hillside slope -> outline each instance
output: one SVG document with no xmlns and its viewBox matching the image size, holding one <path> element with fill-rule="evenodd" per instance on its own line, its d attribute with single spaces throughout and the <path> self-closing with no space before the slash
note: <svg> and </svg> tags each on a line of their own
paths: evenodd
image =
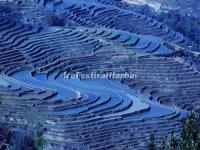
<svg viewBox="0 0 200 150">
<path fill-rule="evenodd" d="M 173 130 L 176 136 L 180 136 L 181 125 L 180 120 L 191 111 L 200 111 L 200 75 L 198 71 L 199 61 L 193 62 L 193 59 L 199 56 L 199 52 L 187 49 L 193 43 L 182 35 L 165 25 L 151 18 L 117 6 L 116 1 L 98 0 L 39 0 L 14 3 L 1 2 L 0 13 L 0 114 L 0 142 L 5 145 L 23 150 L 29 149 L 34 150 L 34 143 L 38 135 L 45 141 L 41 148 L 45 150 L 62 150 L 66 149 L 95 150 L 149 150 L 149 139 L 153 133 L 155 137 L 155 142 L 159 147 L 164 135 L 168 136 Z M 116 77 L 115 74 L 132 74 L 134 77 L 128 76 Z M 94 74 L 107 75 L 103 79 L 97 76 L 93 79 Z"/>
</svg>

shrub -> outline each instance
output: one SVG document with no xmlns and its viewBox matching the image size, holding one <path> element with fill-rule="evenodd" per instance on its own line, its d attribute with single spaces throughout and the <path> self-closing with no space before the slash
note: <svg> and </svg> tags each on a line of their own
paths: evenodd
<svg viewBox="0 0 200 150">
<path fill-rule="evenodd" d="M 53 26 L 65 26 L 65 20 L 63 16 L 61 15 L 58 16 L 52 13 L 48 13 L 48 15 L 46 15 L 47 19 L 48 25 Z"/>
<path fill-rule="evenodd" d="M 150 150 L 154 150 L 155 148 L 155 140 L 154 135 L 151 135 L 150 137 L 150 141 L 149 148 Z"/>
<path fill-rule="evenodd" d="M 194 15 L 190 15 L 181 13 L 181 9 L 173 10 L 174 9 L 170 10 L 167 11 L 161 8 L 159 12 L 156 12 L 154 9 L 147 5 L 136 5 L 133 7 L 134 11 L 135 11 L 141 14 L 143 14 L 153 18 L 154 19 L 164 23 L 165 24 L 172 28 L 176 31 L 181 33 L 185 36 L 189 38 L 191 40 L 200 45 L 200 18 Z"/>
<path fill-rule="evenodd" d="M 172 131 L 170 137 L 168 141 L 167 138 L 168 137 L 164 137 L 160 147 L 159 146 L 159 150 L 200 150 L 200 128 L 199 124 L 200 122 L 200 117 L 193 114 L 191 114 L 191 115 L 181 120 L 182 128 L 181 133 L 179 137 L 177 137 L 174 135 L 174 131 Z M 149 149 L 152 150 L 156 150 L 154 142 L 154 139 L 150 138 L 150 142 Z"/>
<path fill-rule="evenodd" d="M 33 138 L 34 142 L 34 146 L 36 149 L 37 150 L 42 150 L 45 144 L 45 142 L 42 136 L 43 134 L 43 130 L 40 126 L 39 128 L 39 125 L 37 125 L 35 131 L 34 136 L 34 140 Z"/>
</svg>

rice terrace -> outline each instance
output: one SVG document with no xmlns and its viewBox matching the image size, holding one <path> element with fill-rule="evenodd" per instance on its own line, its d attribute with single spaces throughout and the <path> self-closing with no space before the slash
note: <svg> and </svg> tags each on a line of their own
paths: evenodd
<svg viewBox="0 0 200 150">
<path fill-rule="evenodd" d="M 135 5 L 124 0 L 0 0 L 0 150 L 147 150 L 151 148 L 152 137 L 157 150 L 164 138 L 169 139 L 172 132 L 175 137 L 180 137 L 182 132 L 182 119 L 193 113 L 198 116 L 200 111 L 200 44 L 188 36 L 173 29 L 168 22 L 161 22 L 144 14 L 140 13 L 134 9 Z"/>
</svg>

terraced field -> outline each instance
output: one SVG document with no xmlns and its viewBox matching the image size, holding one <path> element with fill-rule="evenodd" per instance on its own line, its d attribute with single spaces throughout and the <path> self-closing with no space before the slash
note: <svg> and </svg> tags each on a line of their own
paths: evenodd
<svg viewBox="0 0 200 150">
<path fill-rule="evenodd" d="M 93 1 L 89 0 L 37 0 L 19 3 L 2 3 L 2 6 L 10 6 L 17 8 L 15 12 L 24 19 L 15 20 L 10 13 L 1 8 L 0 13 L 0 89 L 1 96 L 0 105 L 0 122 L 15 125 L 27 126 L 31 131 L 35 125 L 40 124 L 45 130 L 43 137 L 46 141 L 44 149 L 48 150 L 63 149 L 119 150 L 143 150 L 148 149 L 150 135 L 154 134 L 156 144 L 160 144 L 164 135 L 168 135 L 172 131 L 179 135 L 181 128 L 180 119 L 185 116 L 192 110 L 198 110 L 200 105 L 200 73 L 187 63 L 179 55 L 180 49 L 187 53 L 187 46 L 192 44 L 185 37 L 169 28 L 165 25 L 145 16 L 135 13 L 130 10 L 119 8 L 115 3 L 104 0 Z M 135 74 L 137 78 L 109 79 L 111 78 L 98 79 L 66 78 L 66 74 L 94 72 L 104 74 L 110 72 Z M 47 20 L 56 19 L 62 22 L 62 26 L 49 26 Z"/>
</svg>

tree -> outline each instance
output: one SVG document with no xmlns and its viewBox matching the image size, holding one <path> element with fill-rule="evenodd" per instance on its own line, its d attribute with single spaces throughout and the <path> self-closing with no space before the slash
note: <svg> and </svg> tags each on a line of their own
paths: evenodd
<svg viewBox="0 0 200 150">
<path fill-rule="evenodd" d="M 155 146 L 155 139 L 153 133 L 150 137 L 150 139 L 149 150 L 155 150 L 156 149 Z"/>
<path fill-rule="evenodd" d="M 37 124 L 35 128 L 34 139 L 33 138 L 34 142 L 34 146 L 36 149 L 37 150 L 42 150 L 43 149 L 45 144 L 46 144 L 46 142 L 43 138 L 43 134 L 45 131 L 41 124 Z"/>
<path fill-rule="evenodd" d="M 179 145 L 179 149 L 190 150 L 199 150 L 200 148 L 200 130 L 199 123 L 200 119 L 199 117 L 195 117 L 195 116 L 193 113 L 191 116 L 182 120 L 182 129 L 183 127 L 181 134 Z"/>
<path fill-rule="evenodd" d="M 193 113 L 189 116 L 181 120 L 182 129 L 180 134 L 181 135 L 176 137 L 174 131 L 171 132 L 169 140 L 167 140 L 167 137 L 164 137 L 160 147 L 159 146 L 159 150 L 200 150 L 200 128 L 199 126 L 200 122 L 200 118 L 199 116 L 195 116 Z M 150 142 L 149 149 L 151 150 L 155 150 L 155 144 L 154 139 L 155 138 L 150 138 Z M 153 135 L 151 136 L 153 137 Z"/>
<path fill-rule="evenodd" d="M 159 150 L 168 150 L 169 148 L 169 147 L 166 142 L 167 138 L 167 137 L 166 135 L 163 139 L 160 147 Z"/>
<path fill-rule="evenodd" d="M 2 98 L 3 100 L 2 95 L 2 94 L 0 94 L 0 104 L 2 104 Z"/>
<path fill-rule="evenodd" d="M 177 150 L 178 144 L 178 142 L 174 135 L 174 131 L 172 131 L 170 136 L 169 149 L 172 150 Z"/>
</svg>

